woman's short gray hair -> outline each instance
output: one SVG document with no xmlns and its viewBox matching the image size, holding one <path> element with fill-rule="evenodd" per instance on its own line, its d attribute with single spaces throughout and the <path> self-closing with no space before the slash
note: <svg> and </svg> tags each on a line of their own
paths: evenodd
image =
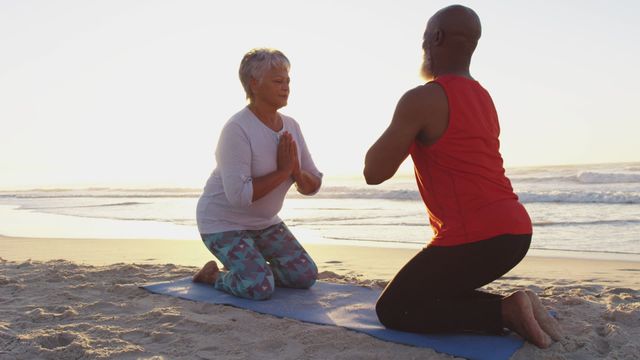
<svg viewBox="0 0 640 360">
<path fill-rule="evenodd" d="M 251 96 L 250 81 L 254 79 L 260 82 L 267 71 L 273 67 L 285 67 L 288 71 L 290 68 L 290 63 L 287 57 L 279 50 L 268 48 L 255 48 L 245 54 L 241 62 L 239 70 L 239 77 L 246 94 L 246 98 L 250 100 Z"/>
</svg>

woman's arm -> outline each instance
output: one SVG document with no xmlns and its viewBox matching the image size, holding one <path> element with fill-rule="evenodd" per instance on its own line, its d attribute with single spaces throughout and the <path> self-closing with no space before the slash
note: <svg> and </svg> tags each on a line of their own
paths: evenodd
<svg viewBox="0 0 640 360">
<path fill-rule="evenodd" d="M 222 179 L 225 194 L 230 203 L 236 207 L 246 207 L 263 197 L 292 176 L 295 162 L 295 151 L 290 136 L 285 133 L 283 140 L 279 142 L 277 152 L 277 169 L 271 173 L 255 178 L 251 176 L 251 148 L 248 138 L 242 129 L 233 123 L 223 129 L 220 137 L 216 156 Z"/>
<path fill-rule="evenodd" d="M 293 175 L 298 192 L 304 195 L 310 195 L 316 193 L 320 186 L 321 182 L 319 178 L 303 170 L 299 169 Z"/>
<path fill-rule="evenodd" d="M 292 142 L 298 146 L 293 146 L 296 151 L 296 159 L 294 169 L 292 173 L 297 190 L 300 194 L 307 195 L 313 195 L 318 192 L 322 182 L 322 173 L 320 173 L 312 159 L 305 140 L 299 125 L 295 122 L 297 136 L 299 141 L 297 144 L 292 136 Z"/>
<path fill-rule="evenodd" d="M 230 204 L 235 207 L 244 207 L 248 206 L 252 203 L 253 187 L 251 173 L 251 149 L 249 140 L 247 135 L 239 125 L 234 123 L 229 123 L 223 129 L 220 134 L 216 151 L 216 160 L 218 169 L 220 174 L 225 195 Z"/>
</svg>

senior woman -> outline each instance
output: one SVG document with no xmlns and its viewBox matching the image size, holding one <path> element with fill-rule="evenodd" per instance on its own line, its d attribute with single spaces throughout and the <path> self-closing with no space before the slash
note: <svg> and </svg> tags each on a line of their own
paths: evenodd
<svg viewBox="0 0 640 360">
<path fill-rule="evenodd" d="M 230 118 L 223 128 L 216 149 L 216 167 L 209 178 L 197 206 L 197 224 L 204 244 L 216 258 L 222 262 L 226 271 L 221 271 L 215 261 L 210 261 L 193 277 L 193 281 L 211 284 L 216 288 L 239 297 L 256 300 L 268 299 L 273 293 L 275 287 L 308 288 L 313 285 L 317 277 L 317 267 L 311 258 L 278 216 L 287 192 L 293 183 L 301 194 L 313 195 L 320 189 L 322 175 L 314 164 L 298 124 L 294 119 L 278 112 L 279 108 L 286 107 L 289 94 L 289 60 L 282 52 L 272 49 L 253 49 L 244 56 L 240 64 L 239 75 L 249 104 Z"/>
</svg>

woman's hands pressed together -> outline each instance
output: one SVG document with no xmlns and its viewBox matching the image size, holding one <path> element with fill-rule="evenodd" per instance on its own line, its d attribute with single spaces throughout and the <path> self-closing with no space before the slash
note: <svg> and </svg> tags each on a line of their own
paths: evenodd
<svg viewBox="0 0 640 360">
<path fill-rule="evenodd" d="M 286 172 L 287 174 L 295 177 L 299 175 L 300 167 L 297 151 L 297 146 L 292 136 L 289 132 L 285 131 L 279 138 L 277 157 L 277 164 L 278 170 Z"/>
<path fill-rule="evenodd" d="M 280 140 L 278 146 L 278 156 L 277 160 L 278 164 L 278 171 L 283 171 L 292 176 L 299 193 L 306 195 L 314 194 L 318 189 L 320 185 L 320 179 L 304 171 L 300 167 L 300 162 L 298 156 L 298 151 L 296 143 L 291 134 L 285 131 L 280 137 Z"/>
</svg>

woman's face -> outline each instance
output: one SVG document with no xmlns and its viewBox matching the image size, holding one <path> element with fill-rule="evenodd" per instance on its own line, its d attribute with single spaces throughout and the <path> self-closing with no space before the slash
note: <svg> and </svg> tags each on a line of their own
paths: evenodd
<svg viewBox="0 0 640 360">
<path fill-rule="evenodd" d="M 273 67 L 265 73 L 261 81 L 251 80 L 252 88 L 254 100 L 259 100 L 268 104 L 278 109 L 287 105 L 288 98 L 290 90 L 289 87 L 290 79 L 286 68 Z"/>
</svg>

